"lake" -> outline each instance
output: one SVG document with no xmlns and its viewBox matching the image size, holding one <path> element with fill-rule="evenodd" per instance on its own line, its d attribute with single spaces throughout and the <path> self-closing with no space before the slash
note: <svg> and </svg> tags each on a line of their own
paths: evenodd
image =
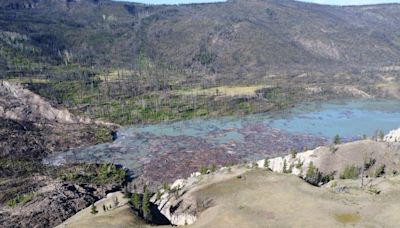
<svg viewBox="0 0 400 228">
<path fill-rule="evenodd" d="M 343 141 L 350 141 L 360 139 L 364 135 L 373 136 L 378 129 L 386 133 L 391 130 L 400 127 L 400 102 L 384 100 L 351 100 L 323 103 L 303 103 L 283 112 L 271 114 L 260 114 L 244 116 L 236 116 L 206 119 L 200 119 L 188 120 L 170 123 L 122 127 L 117 134 L 117 139 L 112 143 L 74 149 L 56 154 L 51 155 L 45 159 L 46 163 L 55 164 L 81 162 L 111 162 L 120 164 L 134 171 L 137 176 L 143 176 L 146 180 L 155 181 L 165 181 L 172 180 L 180 176 L 184 177 L 200 167 L 212 164 L 223 165 L 267 157 L 273 157 L 286 154 L 291 150 L 301 151 L 305 149 L 330 144 L 335 135 L 339 134 Z"/>
</svg>

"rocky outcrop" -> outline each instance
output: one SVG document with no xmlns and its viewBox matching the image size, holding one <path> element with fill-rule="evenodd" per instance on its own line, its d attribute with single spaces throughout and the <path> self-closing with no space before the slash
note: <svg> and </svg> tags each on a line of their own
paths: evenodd
<svg viewBox="0 0 400 228">
<path fill-rule="evenodd" d="M 386 136 L 384 142 L 379 142 L 371 140 L 364 140 L 337 145 L 332 145 L 328 147 L 319 147 L 315 149 L 299 153 L 290 154 L 286 156 L 268 159 L 268 168 L 273 171 L 297 175 L 315 185 L 322 184 L 322 181 L 328 181 L 332 178 L 339 178 L 340 176 L 347 167 L 353 166 L 359 169 L 366 166 L 365 175 L 373 175 L 380 166 L 385 165 L 386 174 L 397 173 L 400 169 L 400 145 L 396 144 L 389 144 L 386 142 L 396 142 L 396 135 L 400 132 L 397 130 L 388 135 L 391 136 Z M 257 162 L 258 167 L 264 167 L 265 160 L 261 160 Z M 313 166 L 313 170 L 306 176 L 310 166 Z M 307 178 L 313 178 L 312 182 Z"/>
<path fill-rule="evenodd" d="M 174 182 L 171 186 L 170 192 L 164 189 L 159 191 L 161 195 L 158 200 L 156 195 L 150 200 L 157 205 L 159 211 L 174 225 L 186 225 L 194 223 L 196 221 L 197 207 L 194 200 L 186 195 L 184 189 L 187 189 L 193 185 L 195 178 L 186 179 L 180 179 Z"/>
<path fill-rule="evenodd" d="M 208 174 L 202 175 L 198 172 L 194 173 L 187 179 L 178 179 L 172 184 L 168 190 L 163 189 L 159 190 L 159 193 L 152 197 L 151 201 L 157 206 L 159 211 L 174 225 L 188 225 L 192 224 L 197 220 L 200 213 L 206 209 L 212 206 L 212 200 L 208 199 L 200 199 L 195 193 L 200 189 L 206 188 L 217 181 L 221 181 L 232 178 L 236 176 L 239 176 L 248 170 L 246 167 L 234 167 L 230 168 L 224 167 L 214 172 L 209 171 Z"/>
<path fill-rule="evenodd" d="M 53 227 L 59 224 L 79 211 L 87 207 L 92 203 L 105 196 L 105 192 L 92 186 L 82 186 L 70 184 L 65 184 L 57 182 L 53 182 L 48 184 L 34 193 L 35 195 L 31 201 L 23 205 L 15 207 L 0 207 L 0 226 L 5 228 L 8 227 Z"/>
<path fill-rule="evenodd" d="M 383 141 L 388 142 L 400 142 L 400 128 L 395 130 L 390 131 L 387 135 L 384 136 Z"/>
<path fill-rule="evenodd" d="M 0 117 L 10 119 L 24 121 L 38 121 L 42 120 L 47 121 L 67 124 L 78 123 L 83 123 L 87 124 L 90 123 L 90 119 L 73 115 L 67 109 L 56 109 L 48 102 L 39 96 L 24 88 L 19 84 L 2 81 L 0 84 Z"/>
<path fill-rule="evenodd" d="M 274 172 L 280 172 L 291 173 L 295 175 L 302 176 L 308 166 L 311 162 L 315 163 L 316 162 L 318 158 L 315 153 L 315 151 L 319 149 L 318 148 L 314 150 L 309 150 L 305 152 L 295 154 L 291 154 L 286 156 L 269 159 L 268 160 L 268 168 L 270 169 Z M 257 161 L 258 167 L 265 167 L 265 159 Z"/>
<path fill-rule="evenodd" d="M 197 206 L 194 200 L 186 197 L 184 201 L 181 196 L 180 197 L 170 193 L 164 193 L 158 203 L 158 208 L 163 215 L 169 220 L 171 224 L 178 225 L 189 225 L 194 223 L 197 219 L 197 214 L 196 210 Z"/>
</svg>

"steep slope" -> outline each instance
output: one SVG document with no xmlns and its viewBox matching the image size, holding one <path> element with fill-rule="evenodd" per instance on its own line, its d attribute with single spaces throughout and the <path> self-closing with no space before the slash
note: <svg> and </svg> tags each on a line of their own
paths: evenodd
<svg viewBox="0 0 400 228">
<path fill-rule="evenodd" d="M 114 174 L 99 177 L 101 172 L 110 173 L 112 167 L 89 165 L 72 165 L 56 167 L 52 167 L 42 164 L 42 159 L 47 155 L 56 151 L 61 151 L 69 148 L 99 143 L 112 140 L 111 133 L 112 128 L 93 122 L 89 119 L 76 116 L 64 109 L 58 109 L 37 95 L 17 84 L 3 81 L 0 84 L 0 227 L 47 227 L 57 225 L 77 212 L 105 195 L 107 190 L 118 189 L 124 180 L 125 171 L 113 170 Z"/>
<path fill-rule="evenodd" d="M 57 64 L 75 63 L 84 65 L 136 67 L 140 64 L 140 58 L 146 56 L 157 64 L 167 64 L 181 69 L 194 68 L 199 70 L 206 69 L 210 73 L 233 78 L 237 80 L 251 76 L 259 78 L 272 73 L 288 74 L 315 71 L 319 72 L 359 69 L 373 69 L 388 65 L 397 65 L 400 55 L 400 48 L 398 31 L 400 22 L 399 14 L 400 6 L 396 4 L 388 5 L 349 7 L 337 7 L 303 3 L 294 1 L 260 0 L 240 0 L 211 4 L 198 4 L 175 6 L 147 6 L 140 4 L 108 1 L 108 0 L 57 1 L 51 0 L 6 0 L 0 4 L 1 43 L 3 50 L 0 57 L 7 62 L 8 70 L 17 71 L 24 67 L 28 70 L 46 69 L 45 65 L 38 63 Z"/>
<path fill-rule="evenodd" d="M 39 96 L 24 88 L 19 84 L 2 81 L 0 84 L 0 119 L 2 120 L 0 124 L 0 144 L 3 148 L 0 152 L 0 158 L 9 158 L 16 159 L 33 160 L 37 161 L 43 158 L 47 154 L 52 152 L 83 145 L 89 145 L 106 141 L 111 141 L 111 131 L 116 126 L 106 123 L 92 121 L 88 118 L 78 116 L 71 114 L 67 109 L 60 109 L 53 107 L 50 103 Z"/>
<path fill-rule="evenodd" d="M 55 122 L 65 124 L 77 124 L 81 123 L 86 124 L 90 124 L 90 119 L 72 115 L 68 110 L 60 110 L 53 107 L 41 97 L 22 87 L 21 85 L 10 83 L 6 81 L 2 81 L 0 84 L 0 118 L 24 121 L 39 122 Z"/>
</svg>

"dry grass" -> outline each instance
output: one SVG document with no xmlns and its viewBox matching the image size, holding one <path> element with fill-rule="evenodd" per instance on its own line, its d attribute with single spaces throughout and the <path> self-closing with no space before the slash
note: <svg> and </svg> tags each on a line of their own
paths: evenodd
<svg viewBox="0 0 400 228">
<path fill-rule="evenodd" d="M 377 195 L 368 193 L 365 189 L 357 188 L 358 182 L 350 180 L 338 180 L 338 186 L 350 186 L 350 191 L 346 193 L 336 193 L 331 187 L 321 188 L 311 186 L 296 176 L 285 174 L 279 174 L 260 170 L 245 171 L 245 169 L 239 169 L 227 174 L 208 175 L 192 188 L 188 194 L 190 198 L 197 200 L 208 200 L 213 203 L 200 213 L 198 220 L 188 227 L 217 227 L 221 228 L 230 227 L 338 227 L 396 227 L 400 222 L 400 214 L 398 216 L 400 196 L 400 176 L 383 178 L 376 182 L 375 188 L 388 188 L 390 184 L 390 191 L 385 191 Z M 63 227 L 150 227 L 136 218 L 128 206 L 124 205 L 112 211 L 99 213 L 95 215 L 90 214 L 90 207 L 84 210 L 65 222 Z M 109 203 L 108 198 L 95 204 L 99 210 L 104 202 Z M 236 178 L 236 173 L 242 173 L 242 178 Z"/>
<path fill-rule="evenodd" d="M 147 225 L 137 217 L 134 214 L 129 204 L 128 203 L 129 199 L 124 198 L 122 193 L 119 192 L 114 195 L 118 197 L 119 206 L 114 209 L 103 211 L 103 204 L 107 206 L 113 205 L 111 198 L 106 198 L 99 201 L 95 203 L 98 213 L 93 215 L 91 212 L 91 206 L 79 212 L 75 215 L 57 227 L 58 228 L 79 228 L 83 227 L 88 228 L 93 227 L 100 228 L 119 227 L 117 228 L 128 227 L 146 227 Z"/>
<path fill-rule="evenodd" d="M 117 69 L 119 70 L 114 70 L 106 74 L 100 74 L 99 73 L 98 78 L 103 81 L 108 81 L 110 82 L 115 81 L 118 79 L 126 78 L 127 77 L 135 73 L 134 72 L 133 70 L 121 69 Z"/>
<path fill-rule="evenodd" d="M 47 79 L 38 78 L 20 77 L 17 77 L 13 78 L 7 79 L 7 81 L 12 82 L 25 84 L 26 83 L 38 83 L 36 84 L 43 83 L 47 83 L 51 81 Z"/>
<path fill-rule="evenodd" d="M 282 174 L 269 173 L 259 170 L 246 173 L 241 179 L 234 178 L 210 185 L 196 192 L 198 197 L 208 197 L 214 201 L 214 206 L 204 211 L 197 222 L 190 227 L 319 227 L 341 227 L 345 226 L 364 227 L 395 227 L 400 221 L 400 217 L 396 211 L 400 210 L 400 205 L 396 203 L 400 200 L 399 191 L 378 195 L 370 194 L 361 189 L 353 190 L 349 193 L 336 193 L 331 189 L 313 187 L 295 176 Z M 398 187 L 400 185 L 399 178 L 395 179 Z"/>
<path fill-rule="evenodd" d="M 377 88 L 383 92 L 384 93 L 390 96 L 395 98 L 400 99 L 400 84 L 399 84 L 395 82 L 390 82 L 386 83 L 383 83 L 377 84 Z"/>
<path fill-rule="evenodd" d="M 215 96 L 245 97 L 252 97 L 256 95 L 257 90 L 259 90 L 266 87 L 265 85 L 254 85 L 250 86 L 224 86 L 216 87 L 205 89 L 195 89 L 188 91 L 181 91 L 178 93 L 185 95 L 195 94 L 200 95 L 205 95 L 210 96 L 217 95 Z"/>
</svg>

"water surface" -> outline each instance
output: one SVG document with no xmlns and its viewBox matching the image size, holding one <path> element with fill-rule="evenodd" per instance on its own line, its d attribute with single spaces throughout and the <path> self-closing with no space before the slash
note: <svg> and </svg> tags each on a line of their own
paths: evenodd
<svg viewBox="0 0 400 228">
<path fill-rule="evenodd" d="M 192 172 L 202 165 L 219 164 L 277 156 L 288 153 L 290 149 L 302 150 L 306 147 L 311 148 L 321 145 L 329 144 L 337 133 L 346 141 L 358 139 L 365 135 L 372 136 L 377 129 L 387 132 L 392 129 L 400 127 L 400 101 L 360 100 L 354 101 L 348 101 L 324 103 L 303 103 L 282 113 L 249 115 L 242 117 L 225 117 L 209 119 L 199 119 L 159 124 L 124 127 L 119 130 L 117 139 L 112 143 L 74 149 L 48 157 L 45 161 L 53 164 L 69 162 L 112 162 L 124 165 L 138 173 L 147 175 L 151 179 L 175 178 L 178 176 Z"/>
</svg>

